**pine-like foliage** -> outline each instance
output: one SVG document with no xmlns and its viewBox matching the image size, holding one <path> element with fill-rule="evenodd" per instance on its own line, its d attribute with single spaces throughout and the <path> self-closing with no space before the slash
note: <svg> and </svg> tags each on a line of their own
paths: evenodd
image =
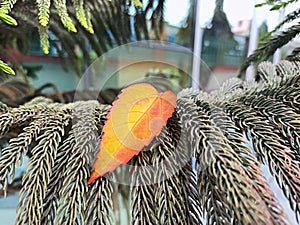
<svg viewBox="0 0 300 225">
<path fill-rule="evenodd" d="M 176 110 L 159 136 L 137 156 L 131 160 L 128 173 L 118 169 L 113 173 L 99 179 L 91 185 L 87 184 L 95 157 L 96 147 L 101 137 L 101 133 L 109 106 L 99 104 L 97 101 L 80 101 L 67 104 L 53 103 L 48 99 L 39 97 L 15 109 L 0 104 L 0 133 L 1 137 L 14 133 L 8 144 L 2 146 L 0 161 L 0 180 L 1 188 L 5 194 L 14 177 L 14 171 L 20 164 L 23 154 L 29 157 L 21 188 L 16 224 L 119 224 L 115 214 L 121 209 L 120 195 L 129 211 L 131 224 L 271 224 L 281 225 L 290 224 L 287 217 L 264 176 L 260 165 L 266 165 L 282 190 L 297 218 L 300 216 L 300 106 L 299 100 L 300 90 L 299 61 L 283 61 L 275 66 L 269 63 L 262 63 L 259 68 L 261 83 L 246 83 L 237 79 L 229 81 L 218 91 L 209 94 L 189 89 L 181 91 L 178 95 Z M 119 181 L 127 183 L 130 188 L 112 181 L 118 177 Z"/>
<path fill-rule="evenodd" d="M 260 42 L 258 47 L 245 61 L 241 67 L 241 72 L 239 76 L 243 74 L 251 63 L 255 63 L 257 64 L 268 59 L 274 54 L 277 49 L 283 47 L 299 34 L 300 30 L 300 25 L 297 20 L 300 16 L 300 10 L 296 5 L 293 11 L 286 15 L 285 19 L 276 26 L 273 30 L 268 33 L 263 38 Z M 299 0 L 289 0 L 285 1 L 277 0 L 266 0 L 260 3 L 255 6 L 259 7 L 267 5 L 271 5 L 270 11 L 279 10 L 286 7 L 287 5 L 292 4 Z M 295 56 L 300 52 L 300 48 L 296 48 L 289 57 L 291 58 Z M 295 21 L 295 23 L 291 26 L 286 29 L 279 31 L 282 27 L 283 28 L 287 23 Z"/>
</svg>

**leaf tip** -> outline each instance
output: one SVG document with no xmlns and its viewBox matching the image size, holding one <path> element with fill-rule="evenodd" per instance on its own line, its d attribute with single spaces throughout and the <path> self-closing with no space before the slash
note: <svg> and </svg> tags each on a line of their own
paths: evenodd
<svg viewBox="0 0 300 225">
<path fill-rule="evenodd" d="M 93 183 L 97 178 L 101 177 L 101 175 L 95 171 L 93 171 L 88 181 L 88 183 L 89 185 Z"/>
</svg>

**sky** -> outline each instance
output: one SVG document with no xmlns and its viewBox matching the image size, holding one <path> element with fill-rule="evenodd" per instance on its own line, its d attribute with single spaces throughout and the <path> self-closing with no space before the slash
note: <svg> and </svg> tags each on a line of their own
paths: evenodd
<svg viewBox="0 0 300 225">
<path fill-rule="evenodd" d="M 255 3 L 260 3 L 264 0 L 224 0 L 224 10 L 227 16 L 229 22 L 231 26 L 236 25 L 239 20 L 249 20 L 253 17 Z M 177 26 L 185 17 L 186 13 L 188 9 L 188 4 L 189 0 L 167 0 L 166 5 L 165 19 L 169 24 Z M 270 6 L 263 6 L 255 9 L 256 20 L 258 27 L 266 19 L 269 29 L 269 30 L 274 28 L 278 23 L 279 20 L 278 11 L 269 12 Z M 200 0 L 201 7 L 200 18 L 200 24 L 204 27 L 209 22 L 213 15 L 214 7 L 215 7 L 214 0 Z M 292 11 L 296 8 L 300 6 L 300 2 L 289 5 L 285 11 L 285 14 Z"/>
</svg>

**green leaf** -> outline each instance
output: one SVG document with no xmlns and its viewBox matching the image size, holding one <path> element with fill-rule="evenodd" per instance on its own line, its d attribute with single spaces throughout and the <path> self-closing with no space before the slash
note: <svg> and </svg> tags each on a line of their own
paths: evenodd
<svg viewBox="0 0 300 225">
<path fill-rule="evenodd" d="M 134 5 L 137 7 L 142 7 L 142 4 L 140 0 L 133 0 Z"/>
<path fill-rule="evenodd" d="M 48 29 L 44 27 L 40 26 L 38 30 L 40 37 L 40 44 L 43 50 L 44 54 L 49 54 L 49 46 L 50 46 L 49 42 Z"/>
<path fill-rule="evenodd" d="M 4 13 L 6 14 L 11 11 L 14 6 L 14 4 L 18 1 L 16 0 L 4 0 L 6 1 L 2 1 L 0 5 L 1 5 L 0 11 L 2 12 L 6 12 Z"/>
<path fill-rule="evenodd" d="M 48 25 L 49 19 L 50 7 L 51 1 L 47 0 L 37 0 L 38 8 L 39 12 L 38 13 L 39 19 L 39 23 L 42 25 L 40 26 L 46 27 Z"/>
<path fill-rule="evenodd" d="M 265 33 L 262 37 L 261 36 L 259 42 L 260 40 L 260 42 L 265 40 L 269 38 L 270 38 L 273 33 L 274 32 L 269 32 Z"/>
<path fill-rule="evenodd" d="M 54 5 L 57 10 L 59 16 L 63 24 L 69 31 L 73 32 L 77 32 L 77 30 L 73 23 L 72 19 L 71 18 L 68 13 L 66 4 L 66 0 L 54 0 Z"/>
<path fill-rule="evenodd" d="M 270 10 L 271 11 L 278 10 L 282 7 L 284 6 L 281 4 L 276 4 L 278 5 L 274 5 Z"/>
<path fill-rule="evenodd" d="M 94 31 L 91 19 L 91 14 L 89 9 L 87 8 L 86 12 L 87 26 L 87 30 L 92 34 L 94 34 Z"/>
<path fill-rule="evenodd" d="M 17 21 L 12 17 L 4 13 L 0 12 L 0 20 L 9 25 L 16 26 L 18 25 Z"/>
<path fill-rule="evenodd" d="M 268 3 L 259 3 L 254 5 L 256 6 L 254 7 L 261 7 L 267 4 Z"/>
<path fill-rule="evenodd" d="M 6 73 L 11 75 L 15 75 L 15 74 L 14 70 L 1 60 L 0 61 L 0 70 L 1 70 Z"/>
<path fill-rule="evenodd" d="M 85 10 L 83 6 L 84 3 L 83 0 L 72 0 L 76 15 L 76 17 L 80 23 L 85 29 L 89 31 L 88 23 Z"/>
</svg>

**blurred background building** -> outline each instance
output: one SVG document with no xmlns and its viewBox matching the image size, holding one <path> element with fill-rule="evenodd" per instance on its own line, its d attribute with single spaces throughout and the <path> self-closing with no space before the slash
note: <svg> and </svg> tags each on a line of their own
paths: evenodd
<svg viewBox="0 0 300 225">
<path fill-rule="evenodd" d="M 179 68 L 184 71 L 182 80 L 178 81 L 182 87 L 186 87 L 191 86 L 192 80 L 187 78 L 193 73 L 192 59 L 194 51 L 195 37 L 195 29 L 201 29 L 201 39 L 195 40 L 200 42 L 201 47 L 200 80 L 195 82 L 199 83 L 199 87 L 206 90 L 213 90 L 230 77 L 238 75 L 239 67 L 247 55 L 248 51 L 249 41 L 254 5 L 254 1 L 245 1 L 243 4 L 234 2 L 231 0 L 218 0 L 211 2 L 190 0 L 180 1 L 172 1 L 168 0 L 165 5 L 165 20 L 163 24 L 163 32 L 159 41 L 165 42 L 154 46 L 134 45 L 134 49 L 123 59 L 123 55 L 117 55 L 109 59 L 108 65 L 118 68 L 123 66 L 125 60 L 126 64 L 136 61 L 139 57 L 143 58 L 143 54 L 150 59 L 151 58 L 162 62 L 166 59 L 172 58 L 170 67 Z M 76 74 L 70 63 L 66 59 L 62 67 L 61 61 L 61 57 L 68 59 L 66 55 L 60 57 L 55 47 L 61 45 L 60 41 L 51 32 L 49 36 L 51 40 L 50 44 L 49 55 L 44 55 L 39 43 L 39 38 L 37 33 L 29 33 L 28 36 L 31 40 L 28 52 L 25 56 L 17 49 L 12 48 L 10 51 L 10 57 L 19 62 L 30 72 L 32 83 L 35 87 L 39 87 L 45 83 L 53 82 L 59 90 L 72 90 L 76 88 L 80 79 Z M 132 72 L 130 77 L 128 74 L 129 69 L 124 70 L 120 70 L 114 75 L 117 76 L 106 85 L 109 87 L 121 87 L 142 76 L 146 76 L 148 70 L 169 68 L 170 65 L 155 64 L 153 61 L 136 64 L 136 68 L 130 67 L 137 72 Z M 275 22 L 271 22 L 270 18 L 274 16 L 274 12 L 269 12 L 266 7 L 264 10 L 260 9 L 256 9 L 256 29 L 258 33 L 258 37 L 262 37 L 266 32 L 274 27 Z M 93 88 L 94 80 L 102 74 L 96 73 L 89 78 L 90 80 L 85 83 L 86 88 Z M 195 23 L 196 13 L 200 13 L 200 27 L 195 27 Z M 135 32 L 133 32 L 131 39 L 134 43 L 137 39 Z M 285 54 L 290 51 L 290 47 L 286 47 L 281 54 Z M 298 45 L 298 41 L 293 41 L 290 46 Z M 200 12 L 196 10 L 196 4 L 200 4 Z M 81 52 L 77 51 L 78 58 L 83 57 Z M 87 68 L 86 65 L 81 73 L 84 74 Z M 150 37 L 155 38 L 154 30 Z M 176 44 L 185 48 L 175 47 Z M 132 28 L 134 31 L 134 25 L 132 19 Z M 266 17 L 261 17 L 263 13 Z M 108 34 L 112 31 L 107 30 Z M 93 55 L 94 51 L 89 53 Z M 186 53 L 190 50 L 190 54 Z M 150 21 L 148 26 L 151 26 Z"/>
</svg>

